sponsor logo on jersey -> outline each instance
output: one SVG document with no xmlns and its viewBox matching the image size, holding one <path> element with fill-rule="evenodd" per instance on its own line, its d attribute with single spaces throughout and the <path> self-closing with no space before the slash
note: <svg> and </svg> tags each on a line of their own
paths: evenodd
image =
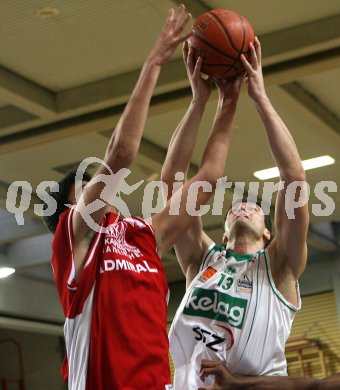
<svg viewBox="0 0 340 390">
<path fill-rule="evenodd" d="M 104 266 L 100 268 L 100 273 L 106 272 L 109 271 L 121 271 L 121 270 L 134 272 L 139 273 L 143 272 L 158 273 L 158 269 L 156 268 L 151 268 L 146 260 L 145 260 L 141 263 L 134 264 L 127 260 L 123 259 L 110 259 L 108 260 L 104 260 L 103 265 Z"/>
<path fill-rule="evenodd" d="M 202 274 L 198 280 L 202 282 L 205 282 L 211 278 L 217 272 L 213 267 L 209 266 Z"/>
<path fill-rule="evenodd" d="M 197 287 L 191 291 L 191 292 L 184 308 L 183 313 L 191 316 L 195 316 L 213 319 L 222 322 L 227 323 L 231 326 L 241 329 L 243 325 L 244 317 L 246 310 L 248 301 L 245 299 L 233 297 L 225 293 L 214 290 L 209 290 Z"/>
<path fill-rule="evenodd" d="M 121 222 L 108 225 L 107 228 L 106 240 L 109 241 L 113 241 L 114 239 L 115 244 L 118 245 L 125 247 L 131 248 L 131 249 L 135 247 L 133 246 L 128 244 L 126 240 L 125 233 L 126 235 L 127 224 L 125 221 L 121 221 Z"/>
<path fill-rule="evenodd" d="M 213 324 L 215 325 L 215 329 L 207 329 L 200 326 L 196 326 L 192 328 L 195 336 L 195 340 L 202 342 L 206 345 L 206 347 L 213 351 L 217 352 L 224 349 L 227 351 L 233 347 L 234 343 L 234 338 L 233 333 L 231 329 L 225 326 L 217 324 Z M 216 329 L 217 326 L 220 329 Z"/>
<path fill-rule="evenodd" d="M 238 279 L 237 282 L 237 289 L 240 293 L 241 292 L 251 293 L 253 288 L 253 283 L 248 277 L 246 274 L 242 274 L 243 278 Z"/>
<path fill-rule="evenodd" d="M 126 221 L 120 221 L 122 222 L 112 224 L 107 226 L 108 233 L 106 234 L 104 244 L 103 253 L 115 253 L 119 255 L 123 255 L 128 257 L 131 259 L 142 257 L 142 252 L 136 247 L 130 244 L 126 240 L 126 230 L 128 225 Z"/>
</svg>

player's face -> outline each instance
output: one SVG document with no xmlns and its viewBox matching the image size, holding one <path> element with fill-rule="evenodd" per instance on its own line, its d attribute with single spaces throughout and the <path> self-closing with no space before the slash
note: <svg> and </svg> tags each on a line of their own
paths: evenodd
<svg viewBox="0 0 340 390">
<path fill-rule="evenodd" d="M 237 228 L 237 232 L 242 232 L 242 229 L 245 228 L 250 229 L 257 233 L 261 236 L 265 228 L 264 219 L 264 214 L 260 206 L 255 203 L 249 202 L 239 202 L 233 204 L 227 215 L 225 225 L 225 232 L 227 236 L 231 230 Z"/>
</svg>

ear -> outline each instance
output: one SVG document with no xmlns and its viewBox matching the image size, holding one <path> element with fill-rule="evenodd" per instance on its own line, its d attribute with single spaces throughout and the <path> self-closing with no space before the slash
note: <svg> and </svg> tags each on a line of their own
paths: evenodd
<svg viewBox="0 0 340 390">
<path fill-rule="evenodd" d="M 228 241 L 228 237 L 226 233 L 224 233 L 222 237 L 222 242 L 225 246 L 226 245 Z"/>
<path fill-rule="evenodd" d="M 228 240 L 229 230 L 227 223 L 227 220 L 225 220 L 224 223 L 224 232 L 222 238 L 222 243 L 225 245 L 227 245 Z"/>
<path fill-rule="evenodd" d="M 271 232 L 266 228 L 265 227 L 263 234 L 263 238 L 264 236 L 265 241 L 269 241 L 271 237 Z"/>
</svg>

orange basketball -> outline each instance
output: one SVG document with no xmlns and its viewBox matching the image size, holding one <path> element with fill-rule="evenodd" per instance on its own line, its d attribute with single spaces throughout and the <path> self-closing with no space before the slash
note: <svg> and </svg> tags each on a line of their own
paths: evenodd
<svg viewBox="0 0 340 390">
<path fill-rule="evenodd" d="M 193 34 L 189 39 L 189 41 L 195 49 L 195 57 L 201 56 L 203 60 L 202 68 L 202 72 L 214 78 L 229 78 L 243 73 L 245 69 L 240 59 L 241 54 L 244 54 L 248 60 L 250 56 L 249 43 L 254 41 L 255 35 L 252 27 L 246 18 L 232 11 L 223 9 L 215 9 L 201 15 L 195 22 L 193 26 Z"/>
</svg>

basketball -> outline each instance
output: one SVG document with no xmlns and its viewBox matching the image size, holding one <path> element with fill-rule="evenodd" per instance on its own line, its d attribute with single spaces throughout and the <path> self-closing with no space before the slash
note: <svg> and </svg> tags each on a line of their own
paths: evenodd
<svg viewBox="0 0 340 390">
<path fill-rule="evenodd" d="M 224 9 L 215 9 L 201 15 L 195 22 L 193 26 L 193 35 L 189 38 L 189 42 L 193 47 L 195 51 L 195 61 L 201 55 L 203 62 L 201 71 L 206 74 L 214 78 L 231 78 L 243 73 L 245 70 L 240 58 L 243 53 L 249 61 L 250 57 L 249 43 L 254 41 L 255 35 L 252 27 L 246 18 L 232 11 Z"/>
</svg>

